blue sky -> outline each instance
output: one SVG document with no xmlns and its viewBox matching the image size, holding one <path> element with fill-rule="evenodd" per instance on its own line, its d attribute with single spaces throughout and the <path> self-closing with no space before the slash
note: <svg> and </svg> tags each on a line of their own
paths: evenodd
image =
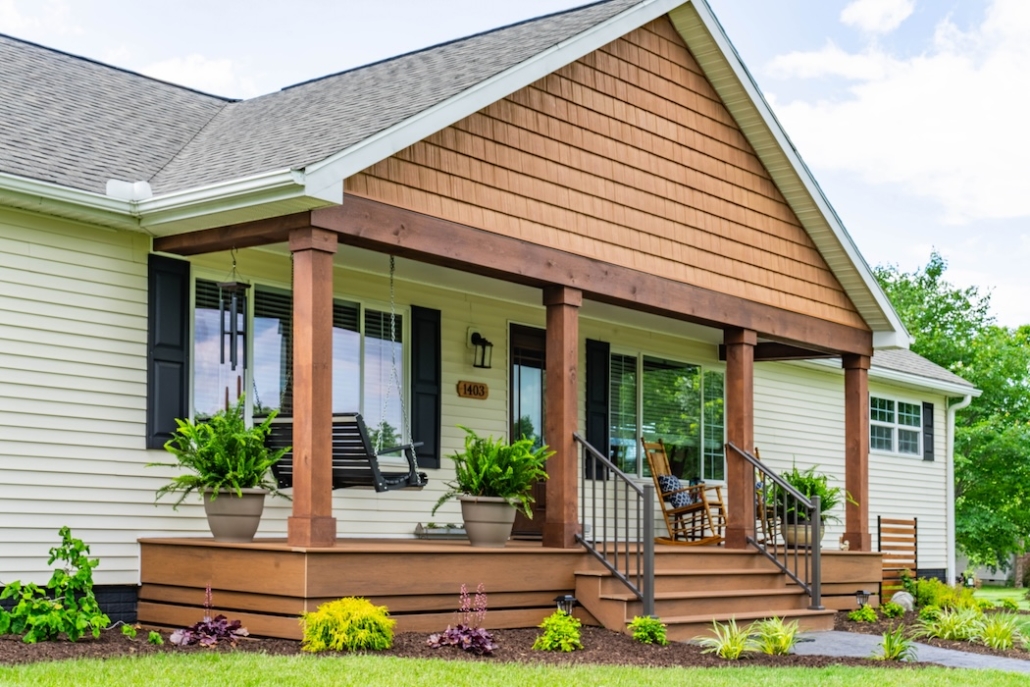
<svg viewBox="0 0 1030 687">
<path fill-rule="evenodd" d="M 891 262 L 908 271 L 926 263 L 931 249 L 937 248 L 949 262 L 948 278 L 956 284 L 991 290 L 997 320 L 1009 326 L 1030 323 L 1030 136 L 1026 132 L 1030 59 L 1030 1 L 1014 0 L 708 0 L 725 29 L 870 265 Z M 294 83 L 500 25 L 582 4 L 579 0 L 521 0 L 516 4 L 470 0 L 291 1 L 179 0 L 174 3 L 130 3 L 123 0 L 0 0 L 0 32 L 223 95 L 247 98 Z"/>
</svg>

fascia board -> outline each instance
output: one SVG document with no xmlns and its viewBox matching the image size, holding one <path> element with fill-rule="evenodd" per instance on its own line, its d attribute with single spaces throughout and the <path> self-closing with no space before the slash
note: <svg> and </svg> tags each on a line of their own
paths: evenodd
<svg viewBox="0 0 1030 687">
<path fill-rule="evenodd" d="M 0 204 L 7 206 L 90 223 L 102 226 L 121 229 L 139 229 L 139 222 L 132 214 L 131 202 L 110 198 L 102 194 L 90 192 L 6 173 L 0 173 Z"/>
<path fill-rule="evenodd" d="M 469 88 L 462 92 L 352 146 L 306 168 L 307 176 L 317 188 L 322 188 L 336 184 L 414 144 L 613 41 L 683 4 L 683 0 L 646 0 L 601 23 Z"/>
<path fill-rule="evenodd" d="M 691 3 L 683 3 L 669 13 L 672 22 L 703 67 L 706 57 L 717 57 L 722 63 L 718 68 L 731 70 L 743 95 L 720 92 L 720 96 L 730 105 L 747 108 L 762 124 L 775 143 L 774 149 L 757 141 L 751 142 L 771 173 L 778 168 L 781 174 L 784 162 L 802 186 L 822 219 L 827 224 L 846 260 L 844 265 L 830 263 L 831 268 L 847 289 L 847 279 L 841 279 L 842 268 L 853 270 L 875 303 L 890 331 L 897 335 L 892 346 L 907 348 L 911 340 L 906 329 L 825 195 L 772 111 L 753 78 L 705 0 L 691 0 Z M 717 48 L 717 54 L 701 51 L 686 28 L 699 20 Z M 803 212 L 798 212 L 799 218 L 808 230 Z M 710 63 L 704 72 L 711 75 L 712 67 Z M 873 326 L 874 330 L 883 330 L 883 325 Z M 709 76 L 714 87 L 718 81 Z M 746 136 L 748 126 L 741 124 Z M 870 312 L 864 315 L 868 322 Z"/>
</svg>

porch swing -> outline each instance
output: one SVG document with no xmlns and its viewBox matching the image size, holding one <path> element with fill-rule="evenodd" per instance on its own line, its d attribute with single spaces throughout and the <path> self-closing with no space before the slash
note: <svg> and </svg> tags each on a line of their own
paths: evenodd
<svg viewBox="0 0 1030 687">
<path fill-rule="evenodd" d="M 374 488 L 377 493 L 400 489 L 423 489 L 428 481 L 426 473 L 418 471 L 415 450 L 422 442 L 409 443 L 385 448 L 382 446 L 386 413 L 392 387 L 396 388 L 401 407 L 404 436 L 410 436 L 410 427 L 396 359 L 396 308 L 394 284 L 395 274 L 395 256 L 390 256 L 389 282 L 390 288 L 390 335 L 391 367 L 390 381 L 383 396 L 379 427 L 373 443 L 361 412 L 352 412 L 334 415 L 332 423 L 332 489 L 353 488 Z M 272 450 L 293 446 L 293 417 L 278 416 L 273 421 L 265 444 Z M 291 449 L 272 469 L 280 490 L 293 487 L 293 455 Z M 406 458 L 407 471 L 383 471 L 379 464 L 379 456 L 400 453 Z"/>
</svg>

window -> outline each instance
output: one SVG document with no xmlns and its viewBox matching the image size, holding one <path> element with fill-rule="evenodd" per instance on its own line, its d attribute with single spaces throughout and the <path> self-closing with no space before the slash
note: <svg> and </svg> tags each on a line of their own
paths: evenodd
<svg viewBox="0 0 1030 687">
<path fill-rule="evenodd" d="M 920 455 L 921 451 L 920 441 L 923 429 L 922 404 L 870 396 L 870 450 L 901 453 L 911 455 Z"/>
<path fill-rule="evenodd" d="M 246 317 L 241 315 L 238 323 L 239 351 L 246 351 L 246 337 L 252 332 L 252 362 L 244 360 L 234 372 L 228 360 L 221 362 L 220 334 L 217 283 L 197 279 L 196 284 L 194 382 L 194 411 L 198 418 L 212 414 L 243 392 L 245 384 L 244 368 L 251 369 L 253 414 L 261 418 L 274 409 L 287 416 L 293 413 L 292 392 L 292 297 L 289 291 L 259 285 L 252 289 L 253 309 L 252 328 L 245 328 Z M 391 321 L 391 313 L 365 308 L 357 303 L 334 299 L 333 308 L 333 413 L 362 412 L 374 443 L 381 430 L 383 447 L 401 443 L 404 423 L 402 398 L 405 390 L 404 359 L 404 316 L 398 313 Z M 225 338 L 230 336 L 227 324 Z"/>
<path fill-rule="evenodd" d="M 613 460 L 624 472 L 645 476 L 650 475 L 646 461 L 640 461 L 639 438 L 642 434 L 650 441 L 661 439 L 665 443 L 672 471 L 684 479 L 725 480 L 724 443 L 724 376 L 721 372 L 705 369 L 697 365 L 664 360 L 652 357 L 612 354 L 610 358 L 610 432 Z"/>
</svg>

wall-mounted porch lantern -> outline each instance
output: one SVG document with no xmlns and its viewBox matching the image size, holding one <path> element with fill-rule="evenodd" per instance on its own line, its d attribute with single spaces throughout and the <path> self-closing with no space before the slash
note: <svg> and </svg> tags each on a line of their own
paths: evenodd
<svg viewBox="0 0 1030 687">
<path fill-rule="evenodd" d="M 469 330 L 469 343 L 473 349 L 473 368 L 490 369 L 492 366 L 492 358 L 493 344 L 477 331 Z"/>
</svg>

